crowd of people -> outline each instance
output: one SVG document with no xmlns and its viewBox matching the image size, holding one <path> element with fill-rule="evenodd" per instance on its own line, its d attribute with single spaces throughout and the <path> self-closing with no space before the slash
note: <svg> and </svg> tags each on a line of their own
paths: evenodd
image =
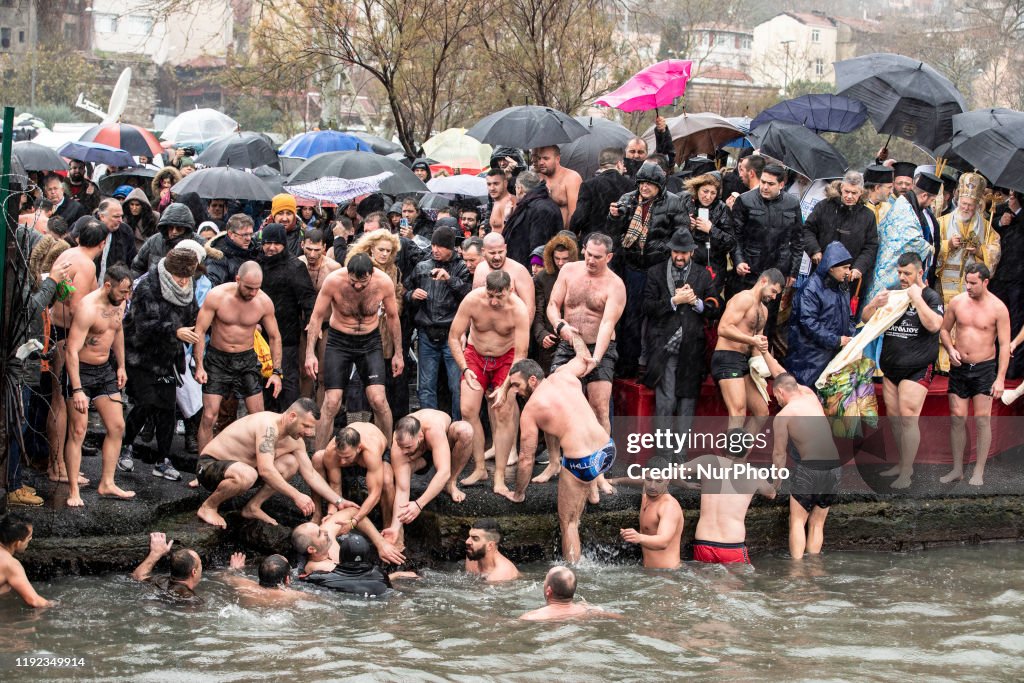
<svg viewBox="0 0 1024 683">
<path fill-rule="evenodd" d="M 43 351 L 13 360 L 25 417 L 21 434 L 12 434 L 7 473 L 8 506 L 39 506 L 44 500 L 21 480 L 22 462 L 46 463 L 49 479 L 68 484 L 67 506 L 82 507 L 80 462 L 91 408 L 104 424 L 98 494 L 130 500 L 137 443 L 156 438 L 152 475 L 179 481 L 171 443 L 180 420 L 187 450 L 198 455 L 195 482 L 211 493 L 197 512 L 203 522 L 224 528 L 220 506 L 262 484 L 241 509 L 242 516 L 277 525 L 262 505 L 277 492 L 290 499 L 313 526 L 297 533 L 297 551 L 339 562 L 316 532 L 333 519 L 327 540 L 356 531 L 387 561 L 400 561 L 404 529 L 441 493 L 460 503 L 466 486 L 485 484 L 515 503 L 524 501 L 529 483 L 558 479 L 558 514 L 565 560 L 580 559 L 579 522 L 586 504 L 615 491 L 605 477 L 617 457 L 609 416 L 613 381 L 634 380 L 654 390 L 656 415 L 688 430 L 708 375 L 718 384 L 733 430 L 755 433 L 770 411 L 764 376 L 786 415 L 825 418 L 815 383 L 836 356 L 880 336 L 884 400 L 900 446 L 893 487 L 909 487 L 920 436 L 916 421 L 933 374 L 948 371 L 954 464 L 943 482 L 962 479 L 968 408 L 982 418 L 1022 367 L 1010 353 L 1024 338 L 1020 296 L 1024 254 L 1022 194 L 991 187 L 975 172 L 952 179 L 879 154 L 876 165 L 844 175 L 812 208 L 796 194 L 809 180 L 754 152 L 726 171 L 704 157 L 677 165 L 665 120 L 657 118 L 654 154 L 642 138 L 599 152 L 600 171 L 586 180 L 561 164 L 558 146 L 522 151 L 498 147 L 486 176 L 488 198 L 437 211 L 421 208 L 416 199 L 370 195 L 331 210 L 298 205 L 295 196 L 279 194 L 266 206 L 171 192 L 175 179 L 191 170 L 190 158 L 176 153 L 148 187 L 123 186 L 103 197 L 88 165 L 74 161 L 66 179 L 50 174 L 24 195 L 17 242 L 25 259 L 23 343 L 37 339 Z M 703 496 L 694 557 L 711 561 L 745 561 L 742 518 L 754 492 L 774 496 L 779 484 L 761 481 L 731 497 Z M 623 530 L 623 540 L 641 545 L 653 566 L 677 566 L 683 516 L 662 479 L 646 482 L 641 530 Z M 809 493 L 793 495 L 793 523 L 809 529 L 795 554 L 821 549 L 820 527 L 836 486 L 835 465 L 827 456 L 817 467 L 802 463 Z M 776 431 L 776 462 L 813 439 L 794 421 L 789 433 Z M 987 421 L 977 429 L 978 459 L 969 483 L 981 485 L 991 437 Z M 362 503 L 345 496 L 355 477 L 366 480 Z M 425 491 L 413 496 L 412 473 L 430 476 Z M 705 456 L 722 465 L 747 456 L 745 452 Z M 348 421 L 348 412 L 369 411 L 371 422 Z M 431 175 L 428 162 L 411 164 L 424 180 Z M 312 497 L 292 486 L 296 474 L 308 484 Z"/>
</svg>

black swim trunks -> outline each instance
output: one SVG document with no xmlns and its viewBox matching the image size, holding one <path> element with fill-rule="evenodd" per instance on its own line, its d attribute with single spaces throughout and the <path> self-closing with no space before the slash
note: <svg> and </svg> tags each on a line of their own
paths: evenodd
<svg viewBox="0 0 1024 683">
<path fill-rule="evenodd" d="M 926 388 L 930 386 L 933 378 L 933 365 L 930 364 L 926 366 L 917 368 L 894 367 L 888 367 L 883 364 L 880 368 L 883 374 L 889 381 L 898 386 L 902 381 L 909 381 L 917 383 Z"/>
<path fill-rule="evenodd" d="M 793 478 L 791 495 L 807 512 L 811 512 L 813 507 L 828 508 L 835 502 L 839 490 L 842 477 L 842 465 L 835 460 L 819 461 L 804 461 L 797 464 Z"/>
<path fill-rule="evenodd" d="M 227 469 L 238 461 L 232 460 L 219 460 L 205 454 L 198 457 L 196 471 L 197 479 L 202 486 L 207 490 L 211 492 L 215 491 L 218 486 L 225 478 Z"/>
<path fill-rule="evenodd" d="M 584 387 L 591 382 L 612 382 L 615 376 L 614 371 L 618 357 L 616 342 L 612 339 L 598 366 L 581 380 Z M 556 348 L 549 374 L 570 361 L 577 355 L 571 343 L 561 340 Z M 588 343 L 587 348 L 593 354 L 596 345 Z"/>
<path fill-rule="evenodd" d="M 363 335 L 344 334 L 332 328 L 328 332 L 323 365 L 323 381 L 326 389 L 347 389 L 353 365 L 355 366 L 364 387 L 375 385 L 385 385 L 387 374 L 379 328 Z"/>
<path fill-rule="evenodd" d="M 122 391 L 118 388 L 116 373 L 113 366 L 109 362 L 95 365 L 79 361 L 79 379 L 82 389 L 87 397 L 91 401 L 99 397 L 119 396 Z M 62 378 L 63 395 L 67 398 L 72 398 L 72 388 L 70 384 L 70 379 L 65 368 Z"/>
<path fill-rule="evenodd" d="M 714 380 L 719 381 L 729 379 L 742 379 L 750 374 L 749 363 L 750 356 L 740 352 L 728 350 L 717 350 L 712 353 L 711 364 L 711 373 Z"/>
<path fill-rule="evenodd" d="M 951 366 L 949 374 L 948 393 L 954 394 L 963 399 L 968 399 L 978 395 L 990 395 L 997 375 L 997 359 L 991 359 L 976 363 L 963 363 L 959 366 Z"/>
<path fill-rule="evenodd" d="M 264 382 L 261 372 L 261 364 L 254 349 L 250 349 L 235 353 L 224 352 L 209 345 L 205 350 L 204 367 L 209 377 L 201 393 L 226 397 L 233 394 L 241 400 L 262 393 Z"/>
</svg>

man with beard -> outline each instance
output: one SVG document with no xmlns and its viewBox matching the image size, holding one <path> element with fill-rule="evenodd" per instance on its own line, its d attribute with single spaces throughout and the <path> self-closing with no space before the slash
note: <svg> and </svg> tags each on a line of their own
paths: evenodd
<svg viewBox="0 0 1024 683">
<path fill-rule="evenodd" d="M 480 225 L 480 210 L 474 206 L 465 206 L 460 208 L 458 217 L 460 227 L 464 236 L 469 237 L 477 236 Z"/>
<path fill-rule="evenodd" d="M 493 168 L 486 174 L 486 182 L 489 201 L 491 205 L 488 220 L 489 232 L 502 233 L 504 228 L 506 218 L 511 212 L 515 204 L 515 197 L 510 193 L 505 173 L 499 169 Z"/>
<path fill-rule="evenodd" d="M 570 220 L 576 209 L 579 190 L 583 181 L 578 172 L 560 165 L 560 150 L 557 144 L 534 149 L 532 159 L 534 168 L 545 182 L 549 196 L 559 208 L 561 215 L 562 223 L 556 228 L 543 240 L 531 246 L 527 253 L 534 248 L 544 243 L 559 230 L 568 227 Z"/>
<path fill-rule="evenodd" d="M 625 176 L 631 180 L 635 179 L 636 174 L 648 156 L 648 146 L 646 141 L 642 138 L 637 137 L 628 141 L 625 149 L 625 153 L 623 162 L 625 170 Z"/>
<path fill-rule="evenodd" d="M 579 189 L 577 206 L 567 227 L 580 238 L 591 232 L 600 232 L 607 233 L 608 206 L 633 188 L 633 183 L 626 173 L 621 148 L 610 147 L 602 150 L 599 156 L 599 169 L 593 178 L 589 178 L 583 181 Z"/>
<path fill-rule="evenodd" d="M 289 194 L 284 193 L 273 196 L 270 218 L 271 223 L 280 224 L 284 228 L 287 240 L 286 247 L 287 251 L 296 257 L 302 256 L 302 244 L 305 234 L 303 227 L 297 217 L 297 206 L 295 198 Z"/>
<path fill-rule="evenodd" d="M 875 216 L 876 226 L 880 224 L 895 200 L 891 197 L 893 186 L 893 171 L 890 167 L 879 165 L 873 165 L 866 168 L 864 174 L 864 183 L 867 194 L 866 200 L 867 206 Z"/>
<path fill-rule="evenodd" d="M 102 196 L 96 184 L 88 177 L 91 173 L 91 164 L 73 159 L 68 162 L 68 174 L 64 186 L 65 193 L 70 198 L 79 202 L 87 213 L 93 213 L 98 206 Z"/>
<path fill-rule="evenodd" d="M 122 490 L 113 481 L 125 426 L 120 393 L 126 383 L 124 335 L 122 323 L 126 301 L 131 293 L 132 275 L 125 265 L 114 265 L 107 269 L 102 287 L 82 298 L 75 312 L 67 338 L 64 389 L 69 419 L 68 439 L 65 448 L 65 459 L 70 489 L 67 501 L 68 507 L 80 507 L 84 505 L 79 489 L 79 476 L 83 444 L 88 426 L 89 404 L 94 404 L 104 424 L 105 434 L 102 449 L 102 472 L 97 491 L 99 495 L 126 499 L 134 497 L 135 492 Z M 117 365 L 116 373 L 109 360 L 112 352 Z"/>
<path fill-rule="evenodd" d="M 264 403 L 278 410 L 290 405 L 299 397 L 299 341 L 305 323 L 312 311 L 317 294 L 305 265 L 286 249 L 287 237 L 283 225 L 272 223 L 263 229 L 262 255 L 259 262 L 263 272 L 263 290 L 273 304 L 282 346 L 280 369 L 284 372 L 281 377 L 282 385 L 279 396 L 264 396 Z"/>
<path fill-rule="evenodd" d="M 915 185 L 915 175 L 916 165 L 911 162 L 894 162 L 891 167 L 893 171 L 892 197 L 894 201 L 913 189 Z"/>
<path fill-rule="evenodd" d="M 55 174 L 49 174 L 43 181 L 44 196 L 53 203 L 53 214 L 59 216 L 65 220 L 68 226 L 72 226 L 81 217 L 89 214 L 78 201 L 66 195 L 64 186 L 61 177 Z"/>
<path fill-rule="evenodd" d="M 269 296 L 261 291 L 263 276 L 260 266 L 253 262 L 246 262 L 239 269 L 235 282 L 216 286 L 208 293 L 198 316 L 195 329 L 198 340 L 194 346 L 195 378 L 203 387 L 203 413 L 198 434 L 198 444 L 200 454 L 212 438 L 213 426 L 224 398 L 232 394 L 244 401 L 248 415 L 264 411 L 261 364 L 254 349 L 254 335 L 257 325 L 261 326 L 269 344 L 273 363 L 273 373 L 266 383 L 276 397 L 281 392 L 281 340 L 276 321 L 274 305 Z M 210 334 L 209 348 L 205 339 L 208 329 Z"/>
<path fill-rule="evenodd" d="M 466 557 L 465 570 L 468 574 L 479 575 L 488 583 L 495 583 L 516 580 L 520 575 L 515 565 L 501 553 L 498 547 L 501 541 L 502 532 L 496 520 L 488 518 L 475 521 L 469 531 L 466 541 Z"/>
<path fill-rule="evenodd" d="M 364 476 L 366 488 L 366 497 L 353 516 L 346 531 L 352 531 L 362 519 L 366 519 L 380 501 L 386 487 L 393 491 L 394 486 L 388 450 L 388 441 L 381 430 L 369 423 L 356 422 L 337 431 L 325 449 L 316 452 L 311 459 L 315 469 L 328 483 L 338 496 L 343 496 L 343 470 L 349 469 L 350 476 Z M 313 517 L 314 523 L 321 520 L 320 497 L 314 494 L 315 511 Z M 328 514 L 335 512 L 338 507 L 330 503 L 327 510 Z"/>
<path fill-rule="evenodd" d="M 680 504 L 668 491 L 670 479 L 661 475 L 670 464 L 664 458 L 656 457 L 645 463 L 640 515 L 640 531 L 633 528 L 620 529 L 620 537 L 627 543 L 639 545 L 642 551 L 644 568 L 675 569 L 681 565 L 681 537 L 684 527 L 684 516 Z"/>
</svg>

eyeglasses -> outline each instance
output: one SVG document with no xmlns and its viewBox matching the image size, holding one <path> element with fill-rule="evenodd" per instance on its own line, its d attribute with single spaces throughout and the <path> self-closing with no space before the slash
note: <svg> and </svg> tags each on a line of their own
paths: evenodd
<svg viewBox="0 0 1024 683">
<path fill-rule="evenodd" d="M 236 232 L 231 233 L 241 238 L 246 239 L 252 239 L 254 234 L 252 231 L 244 233 Z"/>
</svg>

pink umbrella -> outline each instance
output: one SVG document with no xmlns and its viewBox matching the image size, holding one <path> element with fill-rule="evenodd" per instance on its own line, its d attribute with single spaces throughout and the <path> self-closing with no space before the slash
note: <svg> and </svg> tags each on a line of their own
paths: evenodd
<svg viewBox="0 0 1024 683">
<path fill-rule="evenodd" d="M 624 112 L 645 111 L 669 105 L 678 97 L 683 94 L 691 73 L 692 62 L 687 60 L 667 60 L 655 64 L 640 71 L 616 90 L 595 101 L 595 104 L 616 108 Z"/>
</svg>

